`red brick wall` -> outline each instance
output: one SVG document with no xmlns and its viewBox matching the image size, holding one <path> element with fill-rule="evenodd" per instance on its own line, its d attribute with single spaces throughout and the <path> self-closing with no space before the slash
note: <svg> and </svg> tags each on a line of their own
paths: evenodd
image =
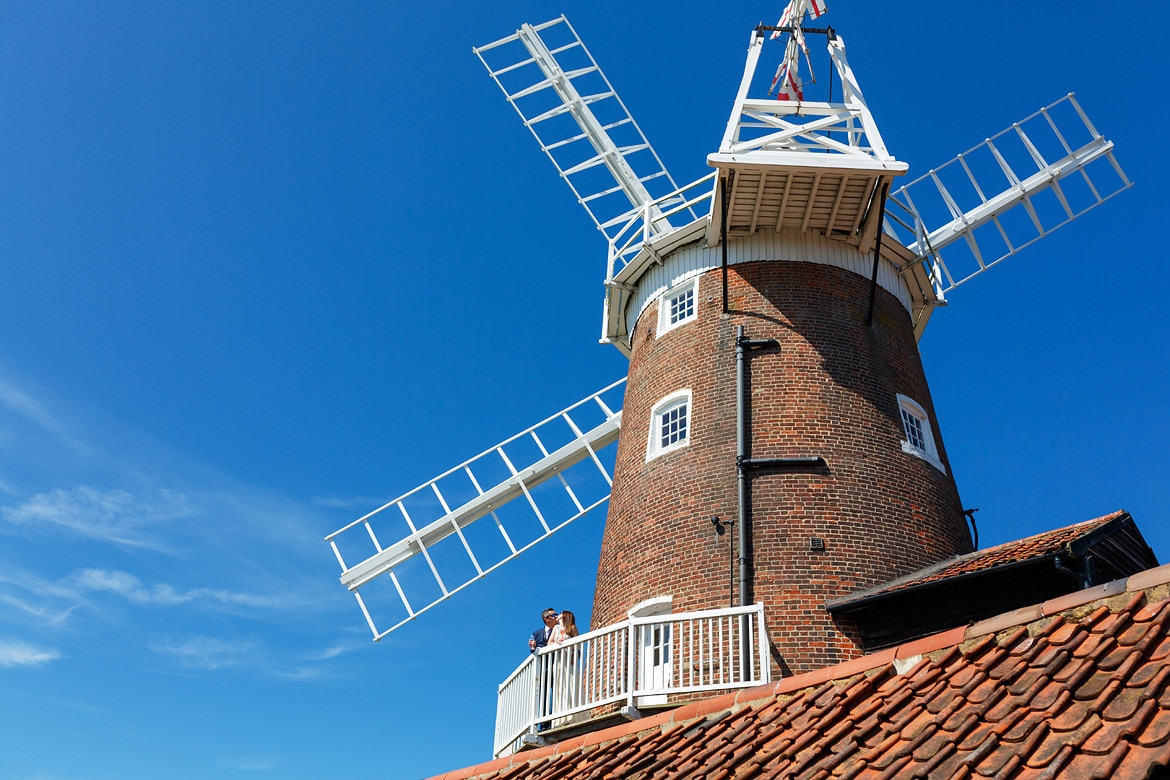
<svg viewBox="0 0 1170 780">
<path fill-rule="evenodd" d="M 730 315 L 721 315 L 721 270 L 708 271 L 700 280 L 697 320 L 656 337 L 657 305 L 647 308 L 636 325 L 609 515 L 602 546 L 593 612 L 594 628 L 620 621 L 635 603 L 654 596 L 673 594 L 675 612 L 728 605 L 728 536 L 716 537 L 709 518 L 736 518 L 735 421 L 735 332 L 742 323 L 749 339 L 778 339 L 781 348 L 753 353 L 749 363 L 751 437 L 749 453 L 753 458 L 822 455 L 829 466 L 795 473 L 760 473 L 751 480 L 752 601 L 763 601 L 779 672 L 798 673 L 859 655 L 850 626 L 836 624 L 822 606 L 827 600 L 868 588 L 970 548 L 970 542 L 907 312 L 893 296 L 878 288 L 873 328 L 865 326 L 870 280 L 835 267 L 799 262 L 738 263 L 730 269 Z M 690 445 L 645 462 L 651 407 L 666 395 L 688 387 L 693 392 Z M 896 396 L 899 392 L 915 400 L 929 413 L 945 474 L 926 462 L 902 451 L 903 430 Z M 809 551 L 811 536 L 825 540 L 824 552 Z"/>
</svg>

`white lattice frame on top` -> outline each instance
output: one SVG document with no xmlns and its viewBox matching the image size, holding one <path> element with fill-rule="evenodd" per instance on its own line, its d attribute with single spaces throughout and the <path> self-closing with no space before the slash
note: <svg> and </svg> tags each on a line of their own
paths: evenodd
<svg viewBox="0 0 1170 780">
<path fill-rule="evenodd" d="M 830 32 L 828 51 L 842 82 L 843 103 L 748 98 L 748 94 L 765 38 L 760 31 L 754 31 L 747 63 L 733 111 L 717 155 L 767 154 L 769 159 L 778 154 L 775 162 L 814 166 L 834 166 L 842 164 L 836 157 L 848 157 L 851 165 L 860 165 L 883 170 L 905 170 L 907 166 L 898 162 L 889 154 L 862 94 L 856 78 L 846 59 L 844 41 Z M 765 134 L 747 138 L 744 129 L 769 128 Z M 835 140 L 834 135 L 846 137 L 846 142 Z M 794 160 L 792 153 L 803 156 Z"/>
<path fill-rule="evenodd" d="M 708 156 L 708 163 L 719 171 L 712 199 L 712 216 L 707 238 L 709 246 L 720 243 L 725 203 L 718 193 L 725 192 L 728 235 L 747 234 L 757 230 L 790 227 L 821 232 L 828 237 L 849 241 L 868 252 L 877 236 L 876 208 L 881 190 L 909 167 L 890 156 L 845 55 L 844 41 L 829 30 L 828 52 L 841 81 L 842 102 L 760 99 L 749 96 L 763 44 L 765 29 L 753 31 L 744 73 L 719 151 Z"/>
</svg>

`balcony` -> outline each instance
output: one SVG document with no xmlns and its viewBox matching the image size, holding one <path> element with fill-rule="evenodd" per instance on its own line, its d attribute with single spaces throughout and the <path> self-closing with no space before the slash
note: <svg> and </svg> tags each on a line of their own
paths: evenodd
<svg viewBox="0 0 1170 780">
<path fill-rule="evenodd" d="M 610 714 L 625 706 L 631 716 L 640 707 L 667 706 L 681 694 L 720 692 L 770 683 L 770 664 L 762 603 L 757 605 L 635 618 L 578 636 L 561 646 L 545 649 L 529 657 L 499 686 L 494 753 L 498 757 L 511 754 L 544 735 L 552 737 L 559 731 L 578 730 L 598 713 Z"/>
</svg>

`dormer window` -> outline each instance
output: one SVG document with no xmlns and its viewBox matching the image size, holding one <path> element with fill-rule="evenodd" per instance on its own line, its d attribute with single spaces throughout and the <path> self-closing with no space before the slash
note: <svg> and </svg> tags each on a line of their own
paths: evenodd
<svg viewBox="0 0 1170 780">
<path fill-rule="evenodd" d="M 905 436 L 901 448 L 906 453 L 925 460 L 945 474 L 947 470 L 939 458 L 938 452 L 928 415 L 918 403 L 906 396 L 898 394 L 897 398 Z"/>
<path fill-rule="evenodd" d="M 651 425 L 647 453 L 647 461 L 665 453 L 686 446 L 689 442 L 689 435 L 691 427 L 691 393 L 689 389 L 672 394 L 661 400 L 652 410 Z"/>
<path fill-rule="evenodd" d="M 659 335 L 669 331 L 696 318 L 697 314 L 698 276 L 670 289 L 661 297 L 659 305 L 658 330 Z"/>
</svg>

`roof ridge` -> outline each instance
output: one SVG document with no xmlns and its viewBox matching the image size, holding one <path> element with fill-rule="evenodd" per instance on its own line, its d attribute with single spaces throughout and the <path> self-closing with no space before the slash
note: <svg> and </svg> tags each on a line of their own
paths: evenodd
<svg viewBox="0 0 1170 780">
<path fill-rule="evenodd" d="M 1105 515 L 1041 532 L 1019 539 L 1007 541 L 983 549 L 955 555 L 875 586 L 830 600 L 826 605 L 831 608 L 860 602 L 872 597 L 906 590 L 928 582 L 929 578 L 960 564 L 985 558 L 991 558 L 1003 551 L 1014 547 L 1023 548 L 1047 537 L 1070 533 L 1084 526 L 1105 527 L 1108 523 L 1129 517 L 1127 510 L 1119 509 Z M 1024 563 L 1044 555 L 1038 554 L 1031 557 L 993 565 L 987 569 L 977 569 L 963 574 L 980 574 L 993 568 Z"/>
</svg>

